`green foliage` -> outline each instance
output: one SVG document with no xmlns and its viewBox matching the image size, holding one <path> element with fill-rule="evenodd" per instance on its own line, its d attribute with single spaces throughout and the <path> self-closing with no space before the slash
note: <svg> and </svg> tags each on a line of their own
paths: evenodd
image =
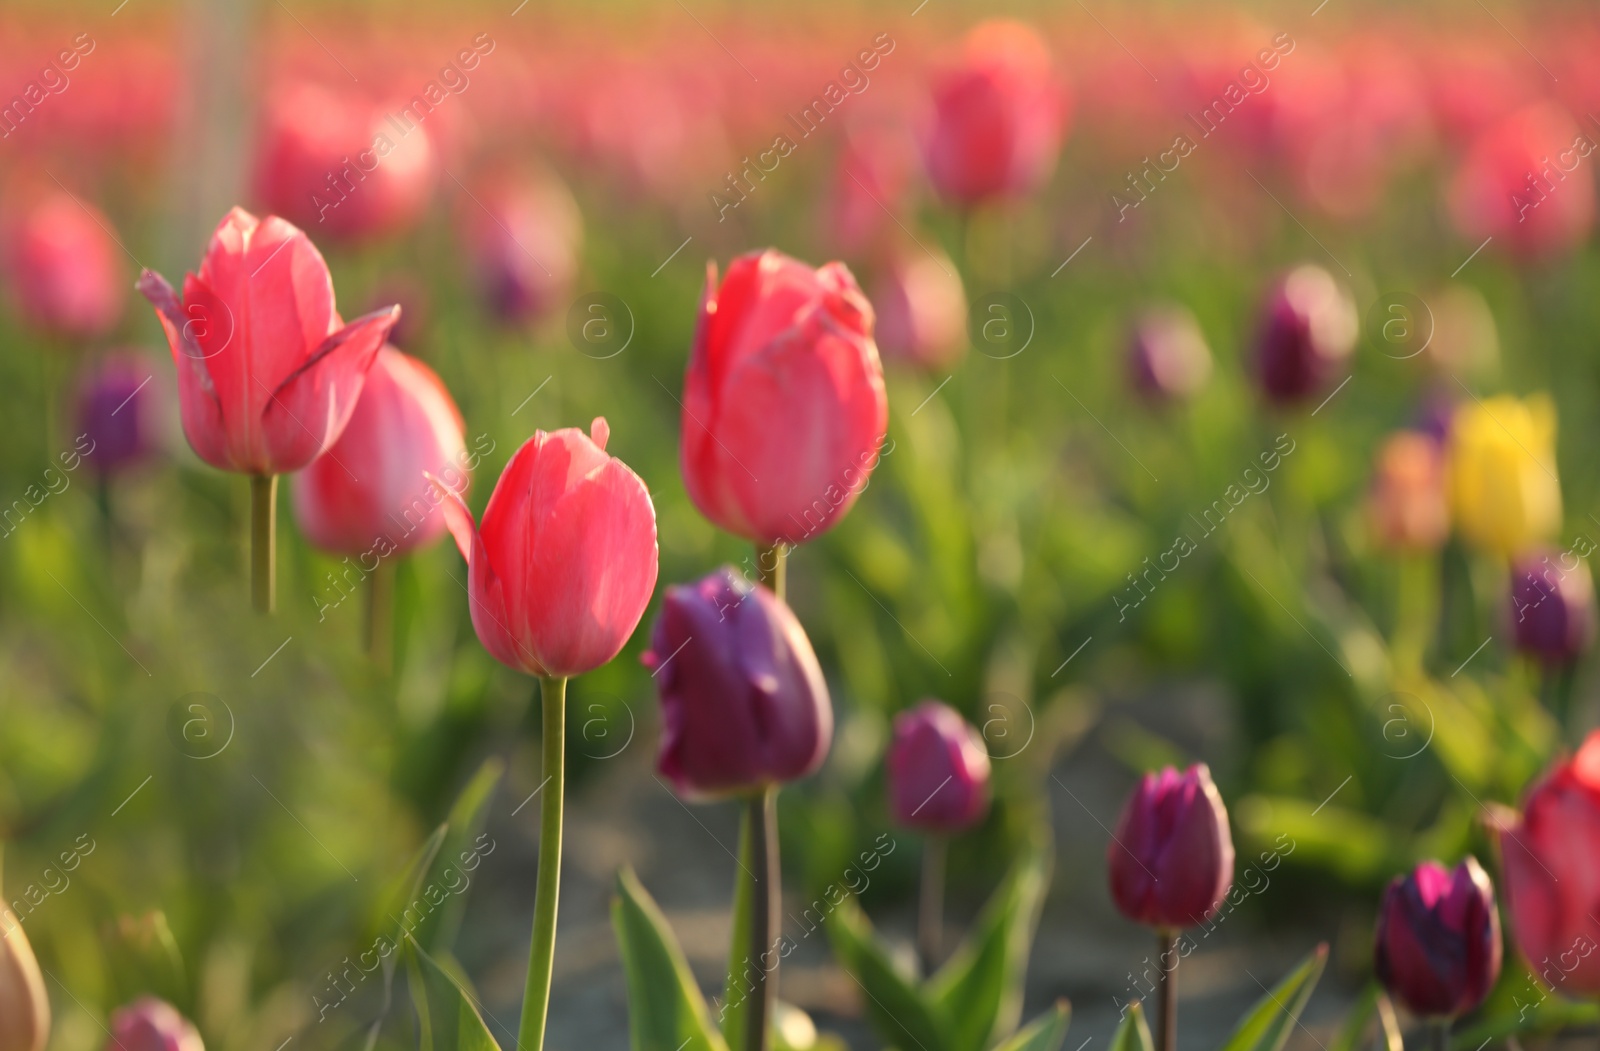
<svg viewBox="0 0 1600 1051">
<path fill-rule="evenodd" d="M 630 868 L 619 871 L 611 912 L 627 984 L 632 1051 L 728 1051 L 728 1045 L 710 1018 L 703 998 L 663 914 Z"/>
<path fill-rule="evenodd" d="M 1253 1008 L 1243 1017 L 1220 1051 L 1280 1051 L 1289 1035 L 1299 1023 L 1299 1017 L 1310 997 L 1327 963 L 1328 947 L 1324 944 L 1319 946 L 1275 986 L 1266 992 Z"/>
</svg>

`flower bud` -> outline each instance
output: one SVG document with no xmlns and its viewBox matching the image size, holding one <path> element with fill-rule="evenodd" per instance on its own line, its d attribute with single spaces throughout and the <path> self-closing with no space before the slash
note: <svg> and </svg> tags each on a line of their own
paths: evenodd
<svg viewBox="0 0 1600 1051">
<path fill-rule="evenodd" d="M 1375 940 L 1375 972 L 1386 989 L 1416 1015 L 1451 1018 L 1472 1010 L 1484 1000 L 1499 975 L 1502 959 L 1500 928 L 1492 882 L 1474 857 L 1468 856 L 1452 872 L 1436 861 L 1426 861 L 1409 874 L 1396 877 L 1386 888 L 1379 911 Z"/>
<path fill-rule="evenodd" d="M 1380 547 L 1392 550 L 1432 550 L 1442 545 L 1448 533 L 1449 517 L 1446 497 L 1443 454 L 1437 442 L 1428 435 L 1413 431 L 1401 431 L 1389 437 L 1380 449 L 1368 502 L 1369 517 L 1375 540 Z"/>
<path fill-rule="evenodd" d="M 1302 402 L 1326 393 L 1334 384 L 1354 348 L 1359 327 L 1355 306 L 1326 270 L 1314 265 L 1303 265 L 1290 272 L 1275 285 L 1266 302 L 1258 344 L 1257 364 L 1261 386 L 1270 400 L 1284 405 Z"/>
<path fill-rule="evenodd" d="M 1593 642 L 1596 624 L 1595 595 L 1588 567 L 1580 561 L 1572 568 L 1564 569 L 1557 563 L 1568 556 L 1542 549 L 1515 559 L 1512 567 L 1510 618 L 1513 640 L 1517 649 L 1551 665 L 1571 663 Z"/>
<path fill-rule="evenodd" d="M 1449 462 L 1452 509 L 1463 537 L 1475 547 L 1509 557 L 1553 535 L 1560 528 L 1562 509 L 1560 486 L 1555 471 L 1555 412 L 1548 396 L 1538 395 L 1521 400 L 1506 395 L 1463 404 L 1453 417 L 1450 430 Z"/>
<path fill-rule="evenodd" d="M 0 1051 L 44 1051 L 50 1028 L 50 1008 L 41 971 L 20 921 L 11 910 L 0 907 Z"/>
<path fill-rule="evenodd" d="M 106 1051 L 204 1051 L 203 1042 L 196 1028 L 173 1007 L 164 1001 L 147 996 L 115 1011 L 111 1020 L 111 1037 L 106 1046 Z"/>
<path fill-rule="evenodd" d="M 658 768 L 684 795 L 710 796 L 746 793 L 808 775 L 822 764 L 831 742 L 833 719 L 827 686 L 807 636 L 788 606 L 764 586 L 752 584 L 726 566 L 694 583 L 668 587 L 644 662 L 657 683 L 664 722 Z"/>
<path fill-rule="evenodd" d="M 1176 930 L 1201 923 L 1217 908 L 1232 882 L 1235 858 L 1227 812 L 1205 764 L 1197 764 L 1180 774 L 1173 766 L 1145 775 L 1126 803 L 1107 853 L 1111 894 L 1119 910 L 1130 919 L 1149 926 Z"/>
<path fill-rule="evenodd" d="M 989 808 L 990 761 L 979 733 L 952 708 L 938 700 L 928 699 L 895 717 L 893 739 L 887 754 L 887 779 L 890 811 L 895 823 L 929 833 L 952 834 L 960 832 L 983 820 Z"/>
<path fill-rule="evenodd" d="M 1136 324 L 1128 350 L 1129 375 L 1135 390 L 1151 402 L 1182 400 L 1196 393 L 1209 377 L 1212 365 L 1211 353 L 1192 313 L 1180 307 L 1164 307 L 1148 311 Z"/>
</svg>

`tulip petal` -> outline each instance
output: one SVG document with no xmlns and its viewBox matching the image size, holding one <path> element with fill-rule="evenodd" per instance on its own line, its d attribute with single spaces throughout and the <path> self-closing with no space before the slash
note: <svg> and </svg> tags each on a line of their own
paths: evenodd
<svg viewBox="0 0 1600 1051">
<path fill-rule="evenodd" d="M 362 389 L 367 372 L 400 314 L 398 305 L 363 316 L 326 338 L 313 354 L 287 375 L 266 404 L 261 423 L 269 461 L 280 471 L 298 470 L 325 451 L 337 438 L 347 424 Z"/>
<path fill-rule="evenodd" d="M 441 506 L 447 526 L 463 559 L 470 564 L 477 534 L 477 528 L 470 511 L 460 496 L 454 491 L 445 486 L 430 472 L 425 477 L 445 492 L 445 498 Z"/>
<path fill-rule="evenodd" d="M 156 272 L 146 269 L 137 283 L 136 288 L 155 307 L 170 348 L 178 377 L 180 418 L 186 438 L 197 455 L 208 464 L 223 470 L 237 469 L 229 453 L 223 414 L 216 389 L 205 363 L 207 354 L 198 337 L 206 328 L 189 314 L 166 279 Z"/>
</svg>

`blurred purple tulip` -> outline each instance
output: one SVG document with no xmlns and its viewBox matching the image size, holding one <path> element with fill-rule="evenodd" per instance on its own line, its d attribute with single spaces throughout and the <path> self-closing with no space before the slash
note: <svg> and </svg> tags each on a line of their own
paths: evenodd
<svg viewBox="0 0 1600 1051">
<path fill-rule="evenodd" d="M 195 1027 L 168 1003 L 147 995 L 116 1011 L 111 1018 L 111 1037 L 106 1046 L 107 1051 L 204 1051 L 203 1041 Z"/>
<path fill-rule="evenodd" d="M 1285 405 L 1302 402 L 1328 392 L 1344 368 L 1356 342 L 1359 326 L 1355 305 L 1324 268 L 1304 264 L 1278 280 L 1266 299 L 1258 342 L 1257 366 L 1263 391 L 1272 402 Z"/>
<path fill-rule="evenodd" d="M 1468 856 L 1452 872 L 1436 861 L 1423 862 L 1411 874 L 1395 877 L 1386 890 L 1380 907 L 1375 939 L 1375 971 L 1384 987 L 1418 1016 L 1455 1018 L 1481 1004 L 1499 976 L 1502 959 L 1501 933 L 1492 882 L 1474 857 Z"/>
<path fill-rule="evenodd" d="M 895 717 L 893 739 L 887 754 L 888 795 L 891 815 L 898 824 L 928 833 L 956 834 L 981 821 L 990 807 L 990 762 L 980 734 L 952 708 L 938 700 L 928 699 Z"/>
<path fill-rule="evenodd" d="M 807 636 L 788 606 L 770 591 L 725 567 L 691 584 L 668 587 L 643 663 L 656 677 L 664 722 L 658 769 L 683 795 L 700 797 L 745 794 L 805 776 L 821 766 L 831 743 L 833 719 L 827 686 Z"/>
<path fill-rule="evenodd" d="M 1211 354 L 1200 328 L 1190 312 L 1180 307 L 1163 307 L 1147 311 L 1136 324 L 1128 350 L 1128 364 L 1131 382 L 1138 392 L 1152 402 L 1165 402 L 1185 399 L 1198 391 L 1209 377 L 1212 365 Z"/>
<path fill-rule="evenodd" d="M 1570 556 L 1547 550 L 1539 550 L 1518 558 L 1513 562 L 1510 604 L 1511 629 L 1516 648 L 1549 664 L 1565 664 L 1574 661 L 1593 641 L 1596 625 L 1595 594 L 1587 566 L 1580 562 L 1573 567 L 1563 568 L 1559 563 Z"/>
<path fill-rule="evenodd" d="M 1205 764 L 1196 764 L 1181 774 L 1173 767 L 1146 774 L 1126 803 L 1107 853 L 1111 894 L 1119 910 L 1131 920 L 1159 929 L 1178 930 L 1203 922 L 1220 903 L 1232 881 L 1235 858 L 1227 812 Z"/>
<path fill-rule="evenodd" d="M 87 462 L 102 475 L 115 474 L 149 459 L 158 447 L 158 421 L 161 409 L 159 384 L 154 380 L 155 370 L 141 355 L 131 351 L 112 354 L 90 367 L 80 379 L 78 406 L 78 433 L 87 435 L 93 443 Z"/>
</svg>

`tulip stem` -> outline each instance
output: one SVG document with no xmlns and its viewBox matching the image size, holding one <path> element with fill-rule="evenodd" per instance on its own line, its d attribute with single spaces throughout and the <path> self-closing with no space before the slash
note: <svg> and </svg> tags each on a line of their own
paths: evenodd
<svg viewBox="0 0 1600 1051">
<path fill-rule="evenodd" d="M 365 640 L 368 655 L 375 669 L 382 674 L 388 674 L 392 668 L 394 595 L 396 567 L 391 560 L 379 559 L 377 566 L 368 574 L 366 600 Z"/>
<path fill-rule="evenodd" d="M 1432 1032 L 1434 1051 L 1449 1051 L 1451 1020 L 1448 1016 L 1435 1020 L 1430 1027 Z"/>
<path fill-rule="evenodd" d="M 1157 965 L 1161 974 L 1160 1011 L 1155 1051 L 1176 1051 L 1177 974 L 1176 931 L 1164 928 L 1158 931 L 1158 952 Z"/>
<path fill-rule="evenodd" d="M 531 946 L 517 1047 L 522 1051 L 542 1051 L 549 1006 L 554 957 L 561 857 L 564 785 L 565 696 L 567 680 L 562 677 L 540 677 L 540 692 L 542 699 L 542 790 L 537 879 Z"/>
<path fill-rule="evenodd" d="M 917 932 L 917 943 L 924 977 L 932 976 L 940 960 L 942 944 L 942 925 L 947 847 L 947 842 L 943 836 L 932 835 L 925 837 L 922 857 Z"/>
<path fill-rule="evenodd" d="M 780 929 L 781 881 L 776 813 L 777 786 L 770 786 L 750 796 L 747 801 L 748 826 L 751 834 L 752 885 L 748 968 L 754 968 L 760 988 L 753 991 L 745 1024 L 744 1051 L 764 1051 L 768 1046 L 769 1029 L 776 997 L 778 977 L 778 955 L 773 951 L 773 934 Z"/>
<path fill-rule="evenodd" d="M 253 475 L 250 480 L 251 490 L 251 537 L 252 597 L 255 610 L 260 613 L 272 613 L 275 608 L 275 540 L 277 475 Z"/>
<path fill-rule="evenodd" d="M 757 547 L 757 565 L 760 582 L 775 594 L 778 598 L 786 600 L 786 560 L 789 546 L 780 541 L 769 547 Z"/>
</svg>

